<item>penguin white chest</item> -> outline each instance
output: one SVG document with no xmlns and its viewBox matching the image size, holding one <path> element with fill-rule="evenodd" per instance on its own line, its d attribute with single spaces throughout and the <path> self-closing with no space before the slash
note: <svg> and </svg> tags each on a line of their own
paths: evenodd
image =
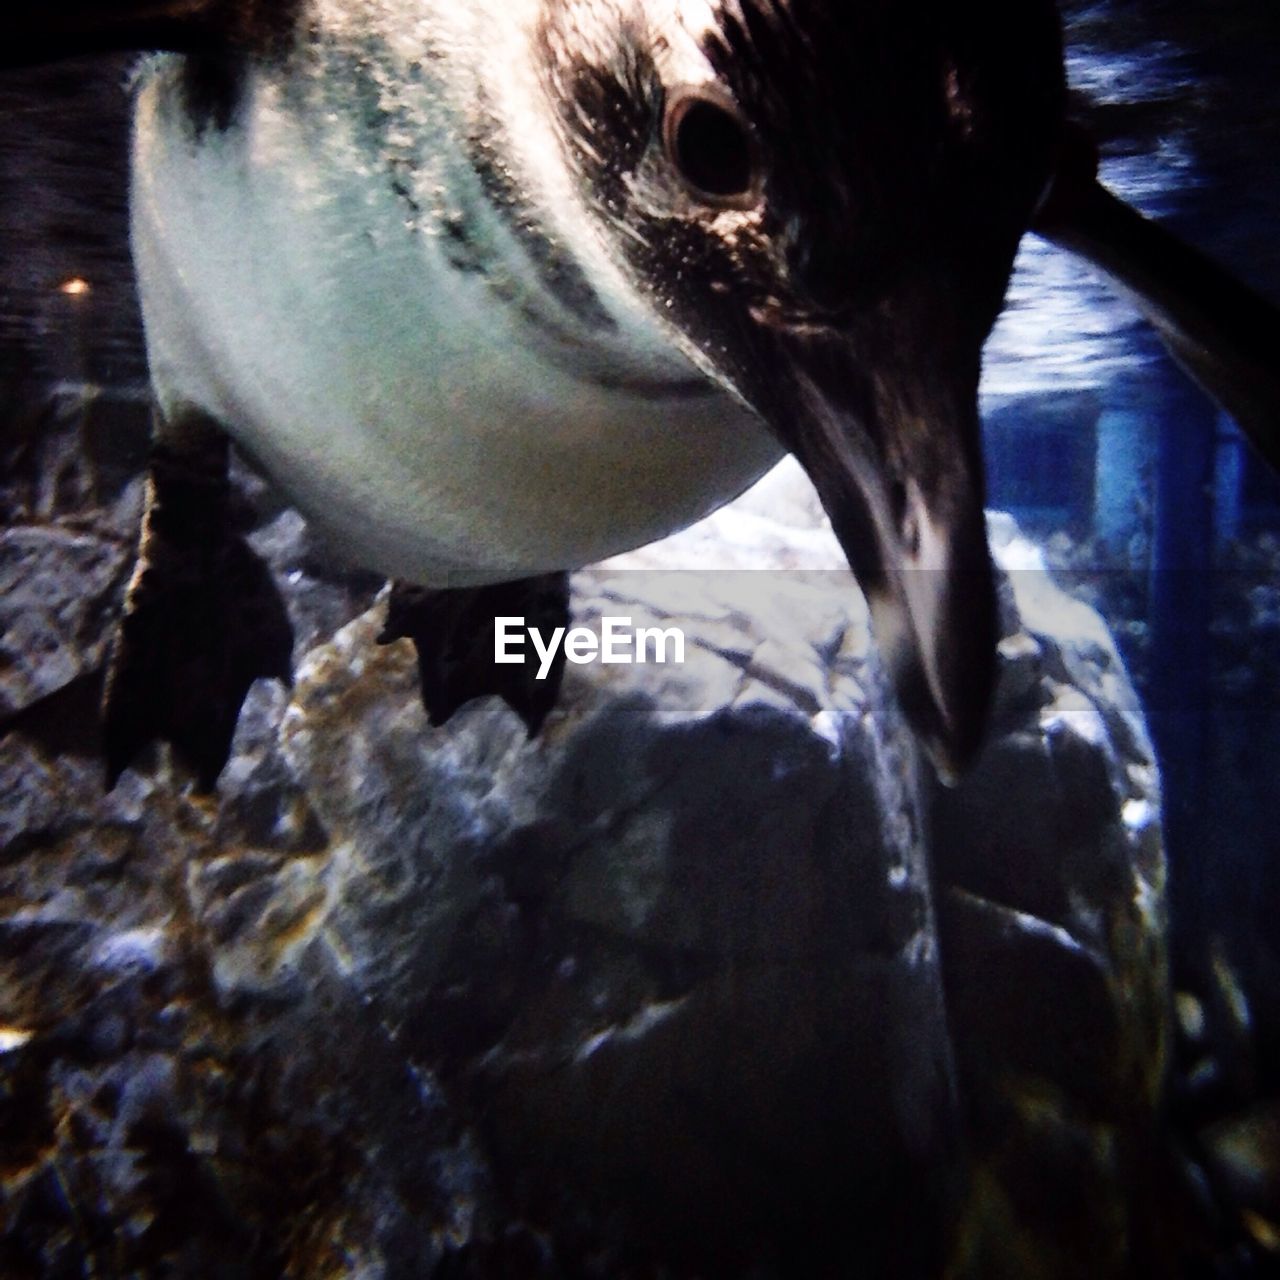
<svg viewBox="0 0 1280 1280">
<path fill-rule="evenodd" d="M 588 275 L 547 258 L 506 211 L 487 199 L 471 168 L 440 138 L 420 141 L 437 149 L 431 173 L 404 174 L 345 135 L 341 119 L 316 123 L 282 107 L 275 87 L 257 84 L 245 124 L 224 136 L 193 137 L 162 74 L 141 89 L 135 130 L 133 237 L 153 381 L 164 414 L 199 408 L 226 427 L 342 552 L 366 568 L 426 584 L 476 582 L 576 566 L 651 540 L 689 523 L 734 496 L 777 459 L 780 449 L 752 415 L 708 380 L 640 312 L 593 295 Z"/>
</svg>

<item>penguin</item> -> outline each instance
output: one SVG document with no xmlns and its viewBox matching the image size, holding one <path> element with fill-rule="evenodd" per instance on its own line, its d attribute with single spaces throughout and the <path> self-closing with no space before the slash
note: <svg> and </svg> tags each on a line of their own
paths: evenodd
<svg viewBox="0 0 1280 1280">
<path fill-rule="evenodd" d="M 1085 145 L 1068 125 L 1060 27 L 1051 0 L 465 0 L 52 0 L 6 21 L 10 65 L 107 48 L 149 52 L 136 76 L 130 219 L 157 421 L 139 556 L 110 666 L 105 711 L 109 783 L 154 739 L 169 740 L 208 790 L 226 761 L 240 705 L 255 677 L 289 679 L 290 623 L 267 571 L 228 525 L 227 439 L 231 438 L 350 561 L 393 579 L 384 640 L 413 639 L 433 724 L 476 695 L 501 694 L 537 733 L 559 683 L 492 662 L 493 617 L 521 613 L 545 626 L 568 619 L 567 571 L 687 526 L 737 494 L 789 451 L 810 476 L 870 609 L 875 638 L 905 717 L 943 779 L 957 778 L 979 751 L 996 674 L 995 582 L 987 546 L 977 393 L 983 345 L 1001 308 L 1019 239 L 1033 226 L 1112 273 L 1146 304 L 1159 330 L 1217 395 L 1262 401 L 1254 437 L 1274 444 L 1273 388 L 1272 352 L 1225 319 L 1242 291 L 1189 249 L 1150 253 L 1159 231 L 1101 191 Z"/>
</svg>

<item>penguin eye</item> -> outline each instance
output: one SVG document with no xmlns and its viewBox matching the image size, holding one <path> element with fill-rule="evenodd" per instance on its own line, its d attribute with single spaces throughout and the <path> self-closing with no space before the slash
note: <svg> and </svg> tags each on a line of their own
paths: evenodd
<svg viewBox="0 0 1280 1280">
<path fill-rule="evenodd" d="M 664 147 L 669 160 L 692 195 L 706 204 L 724 207 L 748 207 L 755 202 L 759 181 L 756 147 L 747 124 L 734 106 L 707 95 L 702 89 L 672 94 L 667 106 L 663 127 Z"/>
</svg>

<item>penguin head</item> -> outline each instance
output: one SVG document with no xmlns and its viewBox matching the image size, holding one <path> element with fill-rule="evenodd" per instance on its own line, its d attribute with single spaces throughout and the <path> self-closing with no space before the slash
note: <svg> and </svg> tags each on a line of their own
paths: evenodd
<svg viewBox="0 0 1280 1280">
<path fill-rule="evenodd" d="M 906 715 L 943 777 L 957 775 L 979 748 L 994 680 L 997 631 L 994 582 L 985 535 L 978 388 L 982 348 L 1003 302 L 1015 252 L 1048 181 L 1065 98 L 1058 21 L 1047 0 L 548 0 L 540 33 L 545 74 L 568 164 L 613 253 L 695 363 L 753 409 L 807 470 L 868 602 L 878 645 Z"/>
</svg>

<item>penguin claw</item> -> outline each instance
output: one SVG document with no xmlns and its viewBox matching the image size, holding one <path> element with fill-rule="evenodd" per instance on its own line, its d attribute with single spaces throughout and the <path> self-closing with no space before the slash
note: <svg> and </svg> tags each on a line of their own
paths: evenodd
<svg viewBox="0 0 1280 1280">
<path fill-rule="evenodd" d="M 386 644 L 402 638 L 412 639 L 417 652 L 422 698 L 431 726 L 444 725 L 461 706 L 476 698 L 492 694 L 500 696 L 524 721 L 530 738 L 536 736 L 558 697 L 566 655 L 560 646 L 544 679 L 537 679 L 538 661 L 530 654 L 523 663 L 497 664 L 494 660 L 495 617 L 516 616 L 545 633 L 569 624 L 569 574 L 558 572 L 477 588 L 428 589 L 401 582 L 393 582 L 385 624 L 377 643 Z"/>
<path fill-rule="evenodd" d="M 168 492 L 180 501 L 163 502 L 166 463 L 162 456 L 152 469 L 154 492 L 148 509 L 139 561 L 115 638 L 105 686 L 103 738 L 108 792 L 144 748 L 157 740 L 170 742 L 179 760 L 195 774 L 197 791 L 210 793 L 230 754 L 234 732 L 246 694 L 257 677 L 275 678 L 291 686 L 293 633 L 285 607 L 267 567 L 242 539 L 226 530 L 221 502 L 199 502 L 191 476 L 168 480 Z"/>
</svg>

